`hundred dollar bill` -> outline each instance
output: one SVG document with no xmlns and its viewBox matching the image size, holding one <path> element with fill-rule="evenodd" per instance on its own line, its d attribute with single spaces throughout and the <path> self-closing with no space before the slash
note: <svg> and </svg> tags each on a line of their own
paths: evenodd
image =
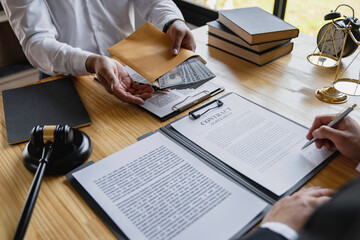
<svg viewBox="0 0 360 240">
<path fill-rule="evenodd" d="M 206 67 L 201 61 L 196 58 L 191 58 L 176 67 L 169 72 L 165 74 L 158 79 L 158 83 L 160 88 L 168 88 L 191 87 L 192 84 L 202 83 L 215 77 L 215 74 L 211 72 L 211 70 Z"/>
<path fill-rule="evenodd" d="M 170 87 L 179 85 L 184 84 L 186 83 L 184 78 L 181 75 L 179 69 L 180 71 L 180 67 L 179 66 L 164 75 L 158 79 L 159 84 L 160 88 L 168 88 Z"/>
</svg>

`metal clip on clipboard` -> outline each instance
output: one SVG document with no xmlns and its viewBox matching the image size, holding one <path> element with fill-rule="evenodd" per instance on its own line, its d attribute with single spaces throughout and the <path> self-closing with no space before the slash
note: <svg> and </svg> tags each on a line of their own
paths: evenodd
<svg viewBox="0 0 360 240">
<path fill-rule="evenodd" d="M 223 106 L 224 103 L 220 100 L 216 99 L 214 100 L 209 102 L 192 111 L 189 112 L 189 117 L 190 115 L 193 119 L 197 119 L 199 118 L 206 113 L 211 110 Z M 199 114 L 195 114 L 195 113 L 204 108 L 213 104 L 216 103 L 216 106 L 208 108 L 208 109 L 203 112 Z"/>
<path fill-rule="evenodd" d="M 186 98 L 179 102 L 174 105 L 173 105 L 172 109 L 176 111 L 178 111 L 177 110 L 181 112 L 186 109 L 191 107 L 204 100 L 210 97 L 210 92 L 208 90 L 204 90 L 196 94 L 191 96 L 187 96 Z M 202 93 L 206 94 L 200 98 L 196 99 L 193 101 L 181 107 L 177 107 L 181 104 L 187 101 L 188 99 L 193 98 L 197 96 L 202 94 Z"/>
<path fill-rule="evenodd" d="M 189 96 L 172 106 L 172 110 L 180 112 L 182 112 L 187 109 L 209 98 L 224 90 L 224 88 L 222 87 L 220 87 L 215 90 L 210 92 L 209 90 L 204 90 L 193 95 Z M 192 101 L 180 107 L 178 106 L 184 103 L 189 99 L 191 99 L 192 98 L 196 98 Z M 196 97 L 202 94 L 205 94 L 197 99 Z"/>
</svg>

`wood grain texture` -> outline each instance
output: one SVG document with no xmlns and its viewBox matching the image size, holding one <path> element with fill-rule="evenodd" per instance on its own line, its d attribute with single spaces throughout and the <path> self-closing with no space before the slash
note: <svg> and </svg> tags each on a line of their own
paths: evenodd
<svg viewBox="0 0 360 240">
<path fill-rule="evenodd" d="M 202 27 L 193 31 L 197 44 L 197 51 L 207 62 L 207 66 L 218 76 L 213 80 L 226 88 L 225 92 L 235 92 L 267 108 L 304 125 L 310 127 L 314 117 L 319 114 L 336 113 L 352 103 L 360 103 L 360 98 L 350 97 L 348 104 L 332 105 L 321 102 L 313 95 L 316 89 L 332 83 L 336 69 L 324 69 L 311 65 L 306 59 L 307 54 L 312 53 L 316 43 L 314 38 L 302 34 L 294 40 L 294 49 L 292 53 L 262 67 L 250 63 L 207 46 L 207 27 Z M 123 103 L 114 97 L 108 94 L 98 82 L 94 81 L 92 76 L 74 78 L 74 83 L 86 108 L 94 124 L 81 129 L 89 135 L 94 145 L 93 152 L 89 160 L 97 161 L 136 142 L 138 137 L 148 132 L 153 131 L 188 112 L 182 114 L 165 122 L 161 122 L 136 106 Z M 44 178 L 33 214 L 26 234 L 25 239 L 115 239 L 115 237 L 66 181 L 64 176 Z M 25 143 L 12 146 L 7 143 L 3 107 L 0 113 L 0 239 L 12 239 L 29 188 L 33 178 L 33 174 L 27 171 L 23 165 L 21 156 Z M 349 180 L 355 177 L 357 173 L 354 169 L 357 164 L 340 155 L 324 169 L 307 183 L 304 188 L 320 185 L 336 189 Z M 360 122 L 359 110 L 354 110 L 351 116 Z M 343 61 L 351 61 L 351 58 Z"/>
</svg>

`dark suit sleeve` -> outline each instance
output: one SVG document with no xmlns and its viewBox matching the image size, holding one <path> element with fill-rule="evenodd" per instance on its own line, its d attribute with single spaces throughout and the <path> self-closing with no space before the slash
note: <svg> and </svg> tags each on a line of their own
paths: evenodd
<svg viewBox="0 0 360 240">
<path fill-rule="evenodd" d="M 360 239 L 360 178 L 358 178 L 351 182 L 339 190 L 328 203 L 325 204 L 316 210 L 307 223 L 303 231 L 300 235 L 300 239 L 309 240 L 338 240 L 340 239 L 345 240 Z"/>
<path fill-rule="evenodd" d="M 241 238 L 241 240 L 286 240 L 286 238 L 279 234 L 274 232 L 267 228 L 263 228 L 259 227 L 258 228 L 254 230 L 248 234 Z"/>
</svg>

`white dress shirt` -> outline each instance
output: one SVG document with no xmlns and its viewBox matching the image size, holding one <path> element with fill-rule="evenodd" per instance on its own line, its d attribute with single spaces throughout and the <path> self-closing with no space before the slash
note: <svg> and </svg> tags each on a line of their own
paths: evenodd
<svg viewBox="0 0 360 240">
<path fill-rule="evenodd" d="M 58 74 L 84 75 L 89 74 L 85 67 L 85 60 L 93 53 L 110 56 L 106 49 L 108 48 L 126 37 L 134 31 L 134 10 L 146 21 L 149 21 L 162 30 L 165 23 L 175 18 L 183 18 L 180 11 L 172 1 L 166 0 L 72 0 L 1 0 L 5 11 L 9 19 L 10 24 L 19 40 L 25 54 L 30 63 L 39 70 L 50 75 Z"/>
<path fill-rule="evenodd" d="M 294 240 L 298 239 L 299 235 L 298 234 L 294 229 L 287 225 L 279 222 L 268 222 L 261 225 L 262 228 L 267 228 L 274 232 L 279 234 L 289 240 Z"/>
</svg>

